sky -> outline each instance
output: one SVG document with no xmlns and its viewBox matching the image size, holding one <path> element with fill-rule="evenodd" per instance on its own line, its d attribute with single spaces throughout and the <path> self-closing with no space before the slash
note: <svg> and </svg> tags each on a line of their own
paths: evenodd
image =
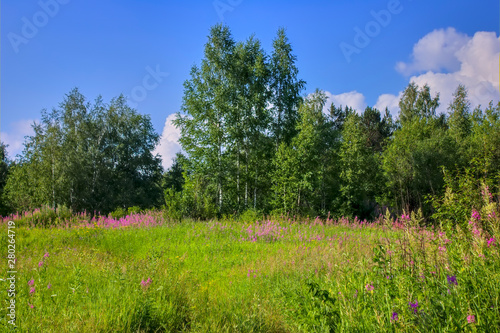
<svg viewBox="0 0 500 333">
<path fill-rule="evenodd" d="M 467 86 L 473 107 L 499 101 L 500 5 L 498 0 L 469 1 L 394 0 L 267 1 L 259 0 L 173 0 L 169 1 L 137 0 L 22 0 L 2 0 L 0 7 L 0 140 L 9 145 L 8 152 L 11 159 L 23 151 L 24 136 L 32 134 L 31 124 L 40 119 L 40 110 L 57 108 L 67 94 L 76 86 L 90 102 L 100 95 L 108 102 L 122 93 L 127 97 L 130 105 L 140 113 L 150 115 L 154 128 L 162 137 L 155 152 L 161 154 L 164 168 L 171 166 L 172 158 L 181 148 L 178 142 L 179 132 L 170 122 L 182 106 L 183 82 L 188 80 L 191 67 L 201 63 L 204 47 L 211 26 L 221 22 L 228 25 L 236 41 L 243 41 L 253 35 L 260 40 L 267 54 L 272 53 L 272 42 L 279 28 L 284 27 L 297 59 L 300 78 L 307 82 L 304 96 L 321 88 L 335 105 L 350 105 L 361 113 L 367 105 L 384 110 L 387 106 L 394 117 L 399 113 L 398 103 L 401 92 L 412 81 L 421 86 L 428 83 L 432 94 L 440 93 L 440 112 L 445 112 L 459 83 Z"/>
</svg>

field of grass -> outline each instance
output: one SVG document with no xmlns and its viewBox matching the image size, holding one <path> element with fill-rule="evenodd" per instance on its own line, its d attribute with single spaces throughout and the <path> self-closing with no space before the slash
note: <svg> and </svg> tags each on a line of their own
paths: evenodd
<svg viewBox="0 0 500 333">
<path fill-rule="evenodd" d="M 495 233 L 487 234 L 480 226 L 485 219 L 476 214 L 471 219 L 468 230 L 454 232 L 418 227 L 414 217 L 404 216 L 394 220 L 382 217 L 373 223 L 356 220 L 299 220 L 277 217 L 254 220 L 216 220 L 205 222 L 184 221 L 180 223 L 165 220 L 160 211 L 129 215 L 121 219 L 102 218 L 78 222 L 76 216 L 71 224 L 60 223 L 50 228 L 31 225 L 21 218 L 15 224 L 16 267 L 16 323 L 20 332 L 166 332 L 177 331 L 200 332 L 441 332 L 500 332 L 500 255 Z M 0 225 L 2 307 L 1 312 L 0 331 L 7 331 L 12 325 L 8 323 L 7 271 L 8 223 L 6 218 Z M 498 217 L 489 217 L 492 223 L 498 224 Z"/>
</svg>

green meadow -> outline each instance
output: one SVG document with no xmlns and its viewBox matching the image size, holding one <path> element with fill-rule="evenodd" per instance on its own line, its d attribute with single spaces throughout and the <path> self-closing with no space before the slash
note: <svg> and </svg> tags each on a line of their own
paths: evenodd
<svg viewBox="0 0 500 333">
<path fill-rule="evenodd" d="M 264 217 L 256 219 L 221 219 L 204 222 L 188 220 L 174 222 L 166 219 L 158 210 L 125 216 L 119 220 L 107 217 L 46 227 L 21 219 L 15 220 L 16 278 L 16 323 L 19 332 L 457 332 L 500 332 L 500 255 L 497 239 L 479 226 L 499 221 L 473 214 L 468 229 L 446 230 L 419 226 L 418 216 L 382 217 L 371 223 L 357 220 L 307 219 L 296 220 L 284 216 Z M 0 248 L 5 259 L 9 242 L 8 223 L 6 219 L 0 226 Z M 6 332 L 12 327 L 7 316 L 8 295 L 4 291 L 0 328 Z M 9 289 L 6 260 L 2 259 L 0 270 L 2 290 Z"/>
</svg>

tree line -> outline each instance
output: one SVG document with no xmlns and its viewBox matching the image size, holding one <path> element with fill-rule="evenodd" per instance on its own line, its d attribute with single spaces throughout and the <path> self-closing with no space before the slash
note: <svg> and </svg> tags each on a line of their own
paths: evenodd
<svg viewBox="0 0 500 333">
<path fill-rule="evenodd" d="M 245 41 L 235 41 L 227 25 L 217 25 L 211 28 L 201 65 L 194 65 L 184 86 L 183 104 L 174 123 L 181 131 L 180 141 L 184 153 L 178 153 L 170 169 L 162 173 L 159 157 L 152 154 L 159 138 L 152 128 L 150 119 L 127 106 L 123 95 L 106 104 L 100 98 L 89 104 L 77 89 L 69 93 L 58 109 L 42 113 L 42 122 L 34 127 L 36 133 L 27 139 L 20 159 L 10 163 L 5 156 L 5 147 L 1 145 L 0 183 L 3 211 L 27 210 L 44 205 L 64 205 L 76 211 L 86 210 L 107 213 L 119 207 L 139 206 L 143 208 L 163 207 L 174 218 L 188 217 L 205 219 L 228 214 L 240 214 L 246 211 L 302 215 L 373 217 L 388 208 L 396 214 L 421 209 L 425 217 L 441 214 L 452 191 L 465 193 L 463 175 L 470 179 L 469 187 L 486 187 L 495 194 L 500 181 L 500 103 L 471 109 L 466 87 L 459 85 L 445 114 L 438 114 L 439 94 L 432 96 L 427 85 L 420 87 L 410 82 L 399 101 L 400 113 L 395 120 L 387 109 L 382 112 L 372 107 L 361 110 L 327 104 L 327 96 L 320 89 L 304 97 L 305 82 L 299 78 L 296 58 L 284 29 L 279 30 L 273 42 L 271 54 L 266 54 L 259 40 L 252 36 Z"/>
</svg>

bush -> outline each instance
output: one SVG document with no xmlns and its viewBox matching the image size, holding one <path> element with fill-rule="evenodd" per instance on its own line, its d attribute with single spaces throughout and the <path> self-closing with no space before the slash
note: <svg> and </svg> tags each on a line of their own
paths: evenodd
<svg viewBox="0 0 500 333">
<path fill-rule="evenodd" d="M 244 222 L 252 223 L 262 218 L 263 214 L 259 211 L 254 209 L 248 209 L 241 213 L 239 217 L 239 221 Z"/>
<path fill-rule="evenodd" d="M 138 206 L 132 206 L 134 207 L 129 207 L 128 210 L 128 215 L 137 214 L 141 213 L 142 211 L 140 207 Z"/>
<path fill-rule="evenodd" d="M 126 216 L 127 216 L 127 209 L 126 211 L 123 207 L 119 207 L 114 210 L 114 211 L 109 214 L 112 218 L 117 220 Z"/>
</svg>

